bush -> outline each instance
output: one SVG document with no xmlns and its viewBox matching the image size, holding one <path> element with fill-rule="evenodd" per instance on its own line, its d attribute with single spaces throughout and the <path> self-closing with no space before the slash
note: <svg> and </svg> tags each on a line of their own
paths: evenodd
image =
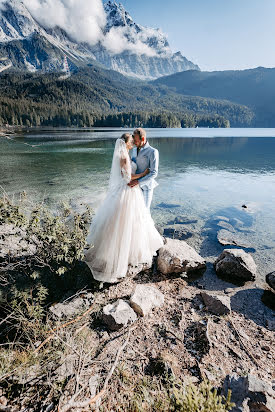
<svg viewBox="0 0 275 412">
<path fill-rule="evenodd" d="M 10 224 L 24 230 L 24 240 L 36 244 L 36 250 L 35 254 L 24 257 L 4 259 L 0 264 L 1 272 L 15 268 L 19 272 L 23 272 L 33 278 L 37 278 L 43 272 L 52 272 L 61 275 L 68 271 L 73 269 L 77 262 L 84 257 L 83 251 L 86 244 L 87 230 L 87 225 L 90 221 L 91 215 L 91 209 L 87 206 L 85 212 L 81 214 L 75 213 L 65 204 L 60 205 L 57 209 L 55 214 L 48 210 L 46 206 L 42 204 L 32 207 L 26 208 L 26 195 L 22 193 L 17 203 L 16 203 L 4 195 L 0 199 L 0 224 Z"/>
</svg>

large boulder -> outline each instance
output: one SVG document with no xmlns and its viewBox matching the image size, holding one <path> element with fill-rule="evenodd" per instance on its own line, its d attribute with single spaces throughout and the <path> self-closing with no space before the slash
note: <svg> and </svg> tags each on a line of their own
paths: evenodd
<svg viewBox="0 0 275 412">
<path fill-rule="evenodd" d="M 240 280 L 244 281 L 250 281 L 255 279 L 257 272 L 257 267 L 251 255 L 240 249 L 225 249 L 217 259 L 214 263 L 215 270 L 218 275 L 241 279 Z"/>
<path fill-rule="evenodd" d="M 159 250 L 159 254 L 157 260 L 158 269 L 159 269 L 161 273 L 165 274 L 189 272 L 200 269 L 206 269 L 206 263 L 204 259 L 190 246 L 184 241 L 175 239 L 171 239 L 167 238 L 166 244 Z"/>
<path fill-rule="evenodd" d="M 106 305 L 103 309 L 103 320 L 106 324 L 111 330 L 118 330 L 124 326 L 134 322 L 137 318 L 136 314 L 129 304 L 125 300 L 119 299 L 114 303 Z"/>
<path fill-rule="evenodd" d="M 275 271 L 272 272 L 266 275 L 266 281 L 267 283 L 273 291 L 274 293 L 275 291 Z"/>
<path fill-rule="evenodd" d="M 162 306 L 164 303 L 164 295 L 156 288 L 152 286 L 147 285 L 143 285 L 139 284 L 141 285 L 137 285 L 133 294 L 130 299 L 130 303 L 133 309 L 139 314 L 143 316 L 147 315 L 153 308 Z"/>
<path fill-rule="evenodd" d="M 223 315 L 227 314 L 231 312 L 230 297 L 225 295 L 211 292 L 207 292 L 205 291 L 200 293 L 208 311 L 214 314 L 219 315 Z"/>
<path fill-rule="evenodd" d="M 275 411 L 275 402 L 274 397 L 275 393 L 270 384 L 262 380 L 251 374 L 249 374 L 246 376 L 239 376 L 234 373 L 232 375 L 228 375 L 225 379 L 222 390 L 222 394 L 227 395 L 229 388 L 232 392 L 231 399 L 235 404 L 235 406 L 232 410 L 232 412 L 250 411 L 254 411 L 271 412 Z"/>
</svg>

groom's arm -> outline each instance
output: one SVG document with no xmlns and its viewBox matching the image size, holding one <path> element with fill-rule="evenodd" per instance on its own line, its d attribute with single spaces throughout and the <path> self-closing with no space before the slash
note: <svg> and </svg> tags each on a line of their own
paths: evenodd
<svg viewBox="0 0 275 412">
<path fill-rule="evenodd" d="M 149 163 L 150 173 L 146 175 L 146 176 L 139 179 L 138 181 L 141 188 L 146 185 L 147 185 L 149 181 L 157 177 L 158 173 L 159 161 L 159 153 L 157 149 L 154 149 L 151 154 L 149 159 Z"/>
</svg>

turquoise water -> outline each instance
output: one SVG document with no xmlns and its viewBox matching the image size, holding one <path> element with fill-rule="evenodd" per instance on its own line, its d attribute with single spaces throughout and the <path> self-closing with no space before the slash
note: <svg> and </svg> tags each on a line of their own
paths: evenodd
<svg viewBox="0 0 275 412">
<path fill-rule="evenodd" d="M 158 149 L 160 154 L 159 185 L 155 190 L 152 206 L 152 215 L 157 225 L 170 228 L 176 216 L 181 216 L 182 224 L 173 226 L 185 230 L 188 243 L 195 247 L 198 252 L 205 256 L 215 257 L 222 249 L 216 239 L 218 229 L 216 215 L 225 218 L 251 246 L 248 250 L 252 252 L 263 276 L 275 268 L 275 129 L 218 129 L 148 129 L 148 137 L 150 144 Z M 66 200 L 76 209 L 86 202 L 96 209 L 104 197 L 106 191 L 115 139 L 128 129 L 43 129 L 17 135 L 11 141 L 0 137 L 0 185 L 10 194 L 26 191 L 31 199 L 53 203 Z"/>
</svg>

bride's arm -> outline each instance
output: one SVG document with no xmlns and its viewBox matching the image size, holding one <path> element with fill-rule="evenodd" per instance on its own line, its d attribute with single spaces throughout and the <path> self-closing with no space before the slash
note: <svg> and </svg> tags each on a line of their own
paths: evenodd
<svg viewBox="0 0 275 412">
<path fill-rule="evenodd" d="M 145 171 L 139 174 L 135 174 L 133 175 L 132 173 L 131 180 L 136 180 L 145 176 L 150 172 L 149 168 L 148 167 Z"/>
<path fill-rule="evenodd" d="M 124 180 L 128 183 L 131 181 L 131 173 L 129 161 L 127 161 L 125 157 L 121 157 L 120 160 L 120 164 L 121 174 Z"/>
</svg>

